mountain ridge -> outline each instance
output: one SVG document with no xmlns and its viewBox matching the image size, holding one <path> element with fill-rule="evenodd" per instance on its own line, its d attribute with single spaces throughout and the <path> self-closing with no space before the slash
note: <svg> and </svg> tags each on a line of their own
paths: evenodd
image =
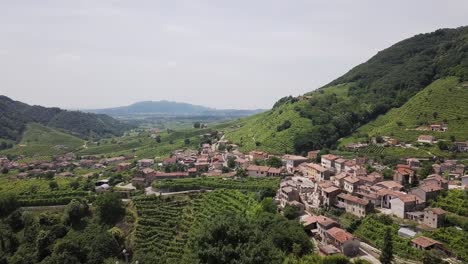
<svg viewBox="0 0 468 264">
<path fill-rule="evenodd" d="M 251 110 L 241 109 L 219 109 L 198 105 L 188 103 L 165 100 L 160 100 L 156 101 L 141 101 L 126 106 L 98 109 L 88 109 L 83 111 L 89 112 L 107 114 L 115 117 L 128 116 L 148 116 L 161 115 L 168 116 L 166 115 L 179 116 L 201 116 L 205 115 L 222 116 L 239 116 L 239 117 L 251 115 L 265 111 L 264 109 L 255 109 Z"/>
</svg>

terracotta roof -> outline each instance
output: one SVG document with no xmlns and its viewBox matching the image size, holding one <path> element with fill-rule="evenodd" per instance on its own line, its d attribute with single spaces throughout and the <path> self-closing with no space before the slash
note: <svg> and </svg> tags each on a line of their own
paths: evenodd
<svg viewBox="0 0 468 264">
<path fill-rule="evenodd" d="M 416 200 L 416 196 L 411 194 L 407 194 L 405 195 L 400 195 L 398 198 L 405 203 L 411 202 L 415 202 Z"/>
<path fill-rule="evenodd" d="M 317 217 L 312 215 L 310 216 L 308 216 L 301 219 L 301 223 L 305 226 L 312 224 L 317 222 Z"/>
<path fill-rule="evenodd" d="M 327 181 L 322 181 L 316 184 L 322 189 L 324 189 L 334 185 L 331 181 L 325 180 Z"/>
<path fill-rule="evenodd" d="M 329 186 L 331 187 L 328 187 L 324 189 L 323 188 L 323 192 L 330 193 L 335 192 L 340 190 L 340 189 L 334 186 Z"/>
<path fill-rule="evenodd" d="M 400 184 L 394 181 L 383 181 L 378 183 L 375 185 L 384 186 L 382 187 L 389 189 L 398 188 L 400 189 L 404 187 Z"/>
<path fill-rule="evenodd" d="M 368 201 L 357 197 L 349 194 L 347 194 L 342 193 L 338 195 L 338 197 L 351 202 L 362 205 L 367 205 L 369 203 Z"/>
<path fill-rule="evenodd" d="M 331 160 L 335 160 L 339 158 L 338 156 L 330 154 L 325 154 L 327 155 L 322 155 L 321 157 L 322 159 Z"/>
<path fill-rule="evenodd" d="M 302 156 L 294 155 L 284 155 L 282 158 L 286 160 L 307 160 L 307 158 Z"/>
<path fill-rule="evenodd" d="M 344 181 L 351 183 L 358 183 L 359 181 L 359 179 L 353 176 L 349 176 L 349 177 L 344 178 Z"/>
<path fill-rule="evenodd" d="M 354 236 L 348 232 L 342 229 L 337 227 L 334 227 L 328 230 L 327 231 L 328 234 L 339 242 L 342 243 L 346 242 L 346 241 L 354 239 Z"/>
<path fill-rule="evenodd" d="M 338 180 L 346 178 L 348 175 L 347 174 L 342 172 L 343 173 L 340 173 L 335 176 L 334 175 L 334 179 L 338 179 Z"/>
<path fill-rule="evenodd" d="M 447 183 L 449 182 L 440 175 L 436 174 L 431 174 L 433 175 L 429 175 L 424 181 L 433 180 L 435 180 L 441 183 Z"/>
<path fill-rule="evenodd" d="M 434 137 L 430 135 L 420 135 L 418 138 L 418 140 L 427 140 L 431 141 L 434 140 Z"/>
<path fill-rule="evenodd" d="M 145 174 L 153 173 L 155 171 L 153 169 L 149 168 L 146 168 L 142 169 L 142 172 Z"/>
<path fill-rule="evenodd" d="M 402 167 L 397 167 L 396 171 L 400 174 L 403 175 L 410 175 L 414 173 L 414 171 L 408 168 Z"/>
<path fill-rule="evenodd" d="M 268 171 L 269 173 L 273 173 L 277 174 L 281 173 L 281 169 L 279 168 L 270 167 Z"/>
<path fill-rule="evenodd" d="M 441 215 L 446 214 L 446 211 L 440 208 L 428 208 L 425 210 L 429 210 L 431 211 L 435 214 L 437 215 Z"/>
<path fill-rule="evenodd" d="M 305 166 L 315 170 L 319 172 L 323 172 L 327 171 L 327 169 L 318 164 L 314 163 L 307 163 Z"/>
<path fill-rule="evenodd" d="M 318 216 L 317 217 L 317 223 L 325 227 L 329 226 L 333 224 L 338 224 L 337 222 L 332 219 L 322 215 Z"/>
<path fill-rule="evenodd" d="M 335 160 L 335 163 L 345 163 L 346 161 L 346 159 L 340 158 L 339 158 Z"/>
<path fill-rule="evenodd" d="M 425 248 L 435 245 L 441 245 L 443 244 L 439 242 L 430 238 L 424 236 L 420 236 L 420 237 L 413 239 L 412 242 L 413 243 L 422 247 Z"/>
<path fill-rule="evenodd" d="M 419 188 L 425 192 L 428 192 L 439 191 L 443 189 L 436 183 L 432 182 L 428 182 L 420 185 Z"/>
</svg>

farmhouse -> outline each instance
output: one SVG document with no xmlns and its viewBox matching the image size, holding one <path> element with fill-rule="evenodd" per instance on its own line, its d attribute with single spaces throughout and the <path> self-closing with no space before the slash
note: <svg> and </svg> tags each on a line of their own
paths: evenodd
<svg viewBox="0 0 468 264">
<path fill-rule="evenodd" d="M 339 158 L 339 157 L 336 156 L 331 154 L 329 154 L 321 156 L 321 163 L 322 167 L 324 167 L 328 169 L 330 169 L 334 168 L 335 160 Z"/>
<path fill-rule="evenodd" d="M 295 171 L 293 170 L 300 164 L 307 161 L 308 159 L 304 157 L 295 155 L 284 155 L 282 158 L 283 162 L 285 163 L 287 172 L 291 173 Z"/>
<path fill-rule="evenodd" d="M 435 137 L 430 135 L 420 135 L 417 140 L 418 142 L 422 143 L 426 143 L 430 144 L 434 143 L 435 139 Z"/>
<path fill-rule="evenodd" d="M 357 177 L 351 176 L 347 176 L 349 177 L 344 178 L 344 190 L 349 193 L 354 193 L 356 190 L 357 192 L 357 188 L 359 185 L 360 181 Z"/>
<path fill-rule="evenodd" d="M 312 163 L 308 163 L 304 165 L 305 169 L 305 176 L 309 176 L 313 178 L 317 181 L 328 180 L 330 179 L 330 171 L 326 168 L 318 164 Z"/>
<path fill-rule="evenodd" d="M 356 239 L 353 235 L 346 231 L 337 227 L 333 227 L 328 230 L 327 229 L 325 238 L 326 242 L 334 246 L 340 250 L 343 254 L 349 257 L 354 256 L 359 253 L 360 241 Z"/>
<path fill-rule="evenodd" d="M 403 185 L 410 184 L 411 184 L 416 180 L 416 176 L 414 171 L 409 167 L 409 165 L 398 164 L 396 169 L 394 172 L 393 180 Z"/>
<path fill-rule="evenodd" d="M 426 250 L 441 248 L 442 248 L 442 243 L 440 242 L 424 236 L 420 236 L 412 240 L 412 246 L 419 249 Z"/>
<path fill-rule="evenodd" d="M 282 169 L 265 166 L 263 166 L 251 165 L 247 167 L 247 170 L 248 176 L 255 177 L 277 176 L 278 176 L 281 174 L 281 170 Z"/>
<path fill-rule="evenodd" d="M 446 215 L 446 211 L 440 208 L 426 208 L 424 211 L 424 216 L 423 223 L 428 226 L 433 228 L 437 228 L 442 227 L 445 222 Z"/>
<path fill-rule="evenodd" d="M 151 167 L 153 164 L 154 166 L 154 160 L 152 159 L 142 159 L 137 161 L 138 167 L 142 168 Z M 176 158 L 171 158 L 174 159 Z"/>
<path fill-rule="evenodd" d="M 367 200 L 359 198 L 355 196 L 348 194 L 340 193 L 337 198 L 338 202 L 337 201 L 337 206 L 345 209 L 345 211 L 359 217 L 364 217 L 371 211 L 372 207 L 371 208 L 372 205 Z"/>
</svg>

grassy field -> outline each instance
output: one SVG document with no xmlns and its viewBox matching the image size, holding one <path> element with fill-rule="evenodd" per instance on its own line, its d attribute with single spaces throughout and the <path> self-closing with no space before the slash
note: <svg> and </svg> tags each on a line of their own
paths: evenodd
<svg viewBox="0 0 468 264">
<path fill-rule="evenodd" d="M 31 158 L 43 160 L 49 160 L 50 156 L 74 151 L 80 148 L 84 143 L 84 141 L 76 137 L 58 130 L 35 123 L 32 123 L 28 125 L 20 143 L 11 149 L 1 151 L 0 154 L 24 155 L 27 158 Z"/>
<path fill-rule="evenodd" d="M 439 139 L 450 140 L 452 136 L 457 140 L 462 141 L 468 139 L 468 88 L 465 84 L 461 84 L 456 77 L 449 77 L 436 81 L 417 94 L 401 107 L 390 111 L 386 114 L 381 116 L 374 121 L 360 128 L 353 137 L 343 139 L 341 143 L 346 144 L 353 141 L 359 141 L 359 134 L 367 134 L 370 136 L 391 136 L 405 142 L 415 142 L 420 134 L 427 134 L 432 135 Z M 447 132 L 418 131 L 414 130 L 423 124 L 439 123 L 446 122 L 449 128 Z"/>
</svg>

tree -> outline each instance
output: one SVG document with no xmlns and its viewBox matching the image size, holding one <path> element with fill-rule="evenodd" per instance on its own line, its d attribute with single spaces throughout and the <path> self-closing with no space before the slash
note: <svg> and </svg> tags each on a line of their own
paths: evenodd
<svg viewBox="0 0 468 264">
<path fill-rule="evenodd" d="M 225 213 L 215 217 L 212 221 L 206 222 L 195 238 L 195 251 L 199 261 L 196 262 L 209 264 L 222 263 L 260 263 L 282 263 L 282 253 L 274 246 L 271 241 L 264 239 L 264 233 L 250 220 L 246 216 L 230 213 Z"/>
<path fill-rule="evenodd" d="M 260 204 L 263 211 L 266 212 L 274 214 L 277 212 L 277 206 L 274 201 L 271 197 L 267 197 L 262 200 Z"/>
<path fill-rule="evenodd" d="M 289 205 L 289 204 L 284 207 L 283 212 L 284 217 L 285 217 L 290 220 L 297 219 L 295 218 L 299 217 L 299 208 L 297 206 Z"/>
<path fill-rule="evenodd" d="M 199 122 L 195 122 L 194 124 L 194 128 L 200 128 L 201 127 L 201 123 Z"/>
<path fill-rule="evenodd" d="M 189 138 L 185 138 L 184 140 L 184 144 L 187 145 L 191 144 L 190 143 L 190 139 Z"/>
<path fill-rule="evenodd" d="M 223 166 L 222 169 L 222 173 L 229 173 L 230 171 L 231 170 L 227 167 Z"/>
<path fill-rule="evenodd" d="M 385 231 L 384 238 L 383 246 L 382 250 L 379 261 L 380 260 L 382 264 L 391 264 L 393 260 L 393 252 L 392 235 L 392 231 L 391 227 L 387 227 Z"/>
<path fill-rule="evenodd" d="M 59 187 L 57 182 L 55 181 L 51 181 L 50 180 L 49 185 L 50 190 L 58 190 Z"/>
<path fill-rule="evenodd" d="M 114 224 L 123 216 L 125 212 L 125 208 L 124 208 L 121 200 L 118 194 L 109 192 L 98 196 L 95 202 L 97 214 L 101 222 L 108 224 Z"/>
<path fill-rule="evenodd" d="M 266 163 L 268 166 L 276 168 L 280 168 L 282 165 L 282 160 L 279 158 L 275 156 L 273 156 L 269 158 L 266 162 Z"/>
<path fill-rule="evenodd" d="M 236 166 L 236 158 L 232 156 L 230 156 L 229 158 L 228 156 L 227 165 L 228 167 L 232 169 L 234 169 Z"/>
<path fill-rule="evenodd" d="M 0 216 L 6 216 L 17 209 L 19 207 L 19 203 L 17 199 L 13 194 L 7 194 L 9 193 L 5 194 L 1 194 L 0 197 Z"/>
<path fill-rule="evenodd" d="M 155 139 L 157 143 L 161 143 L 161 136 L 159 135 L 157 135 Z"/>
<path fill-rule="evenodd" d="M 439 140 L 437 143 L 438 148 L 441 150 L 447 150 L 449 149 L 448 145 L 445 141 Z"/>
<path fill-rule="evenodd" d="M 84 201 L 79 201 L 75 199 L 74 199 L 66 206 L 63 218 L 63 222 L 68 225 L 72 225 L 72 226 L 77 224 L 80 223 L 81 219 L 89 214 L 89 209 L 88 204 Z"/>
<path fill-rule="evenodd" d="M 5 167 L 1 169 L 1 173 L 4 174 L 8 174 L 9 173 L 9 169 Z"/>
</svg>

